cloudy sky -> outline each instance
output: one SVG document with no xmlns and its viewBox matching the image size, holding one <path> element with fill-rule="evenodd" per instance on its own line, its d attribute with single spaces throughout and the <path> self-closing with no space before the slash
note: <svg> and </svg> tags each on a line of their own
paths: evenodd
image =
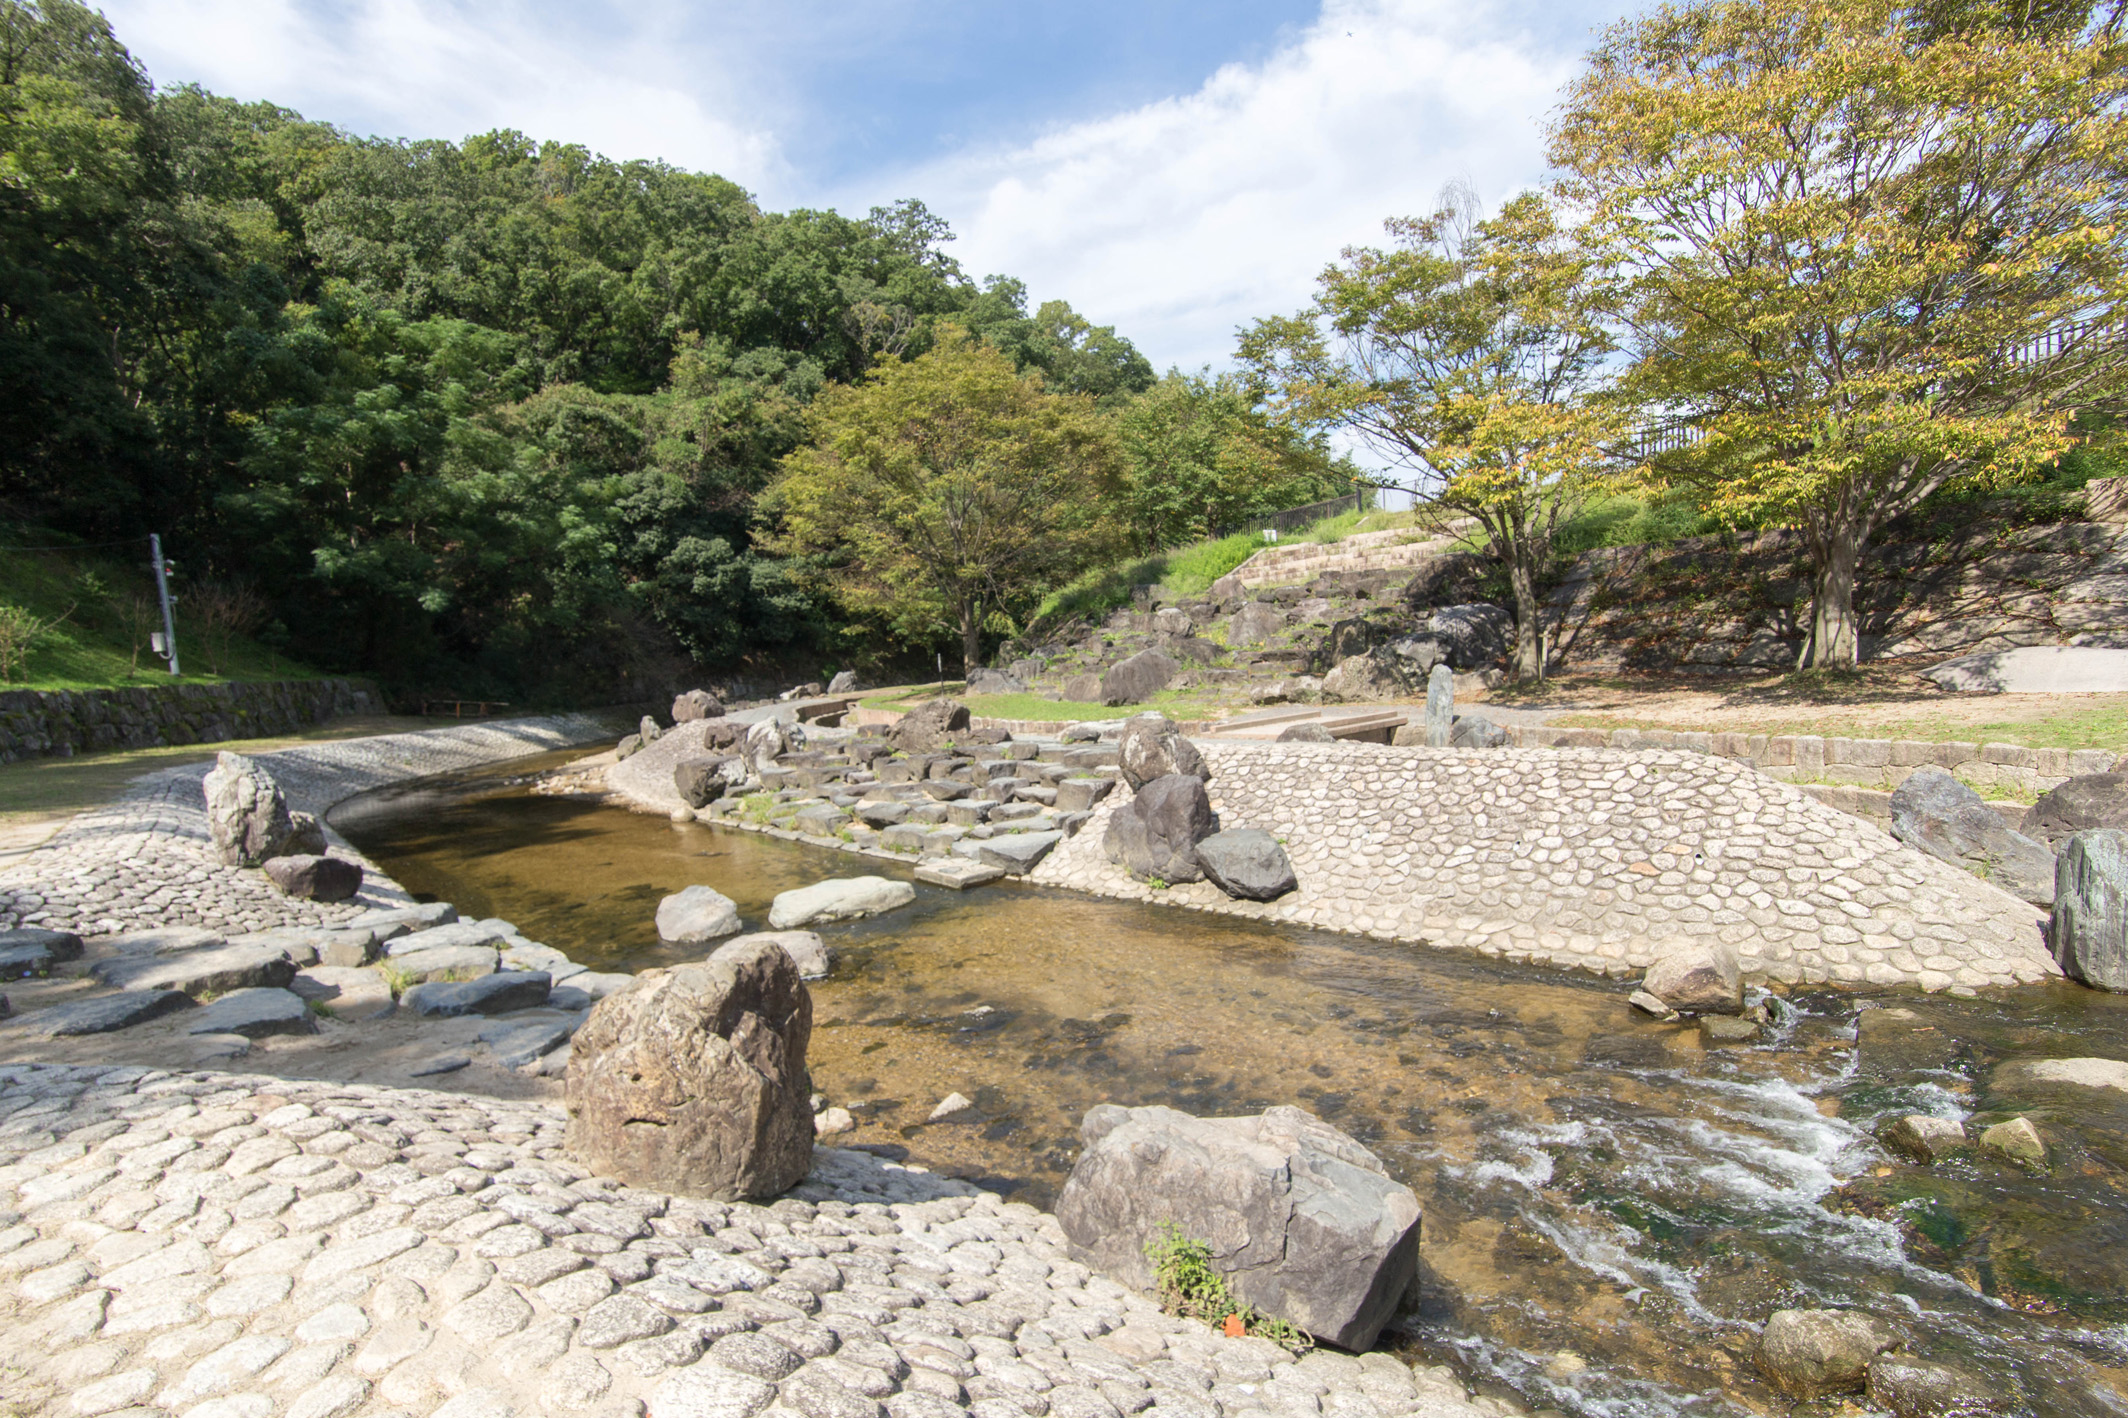
<svg viewBox="0 0 2128 1418">
<path fill-rule="evenodd" d="M 245 99 L 269 99 L 359 133 L 457 138 L 498 127 L 728 175 L 772 207 L 833 207 L 853 214 L 908 195 L 922 199 L 960 234 L 952 251 L 972 275 L 1007 272 L 1130 336 L 1160 367 L 1226 363 L 1237 325 L 1302 304 L 1316 272 L 1346 244 L 1374 239 L 1383 217 L 1425 210 L 1445 181 L 1467 177 L 1490 205 L 1542 175 L 1542 122 L 1594 31 L 1626 11 L 1622 0 L 946 0 L 629 0 L 104 0 L 104 12 L 159 85 L 191 81 Z"/>
</svg>

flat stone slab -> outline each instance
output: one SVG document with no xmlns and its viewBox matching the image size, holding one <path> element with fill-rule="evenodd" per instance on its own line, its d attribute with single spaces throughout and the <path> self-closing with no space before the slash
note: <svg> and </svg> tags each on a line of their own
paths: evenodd
<svg viewBox="0 0 2128 1418">
<path fill-rule="evenodd" d="M 508 942 L 514 930 L 489 922 L 454 922 L 444 925 L 416 931 L 389 941 L 385 947 L 387 955 L 395 957 L 429 950 L 453 948 L 497 948 Z"/>
<path fill-rule="evenodd" d="M 134 955 L 166 954 L 226 944 L 226 937 L 221 933 L 207 928 L 179 926 L 126 932 L 103 937 L 96 942 L 100 947 L 116 953 Z"/>
<path fill-rule="evenodd" d="M 174 989 L 144 989 L 91 999 L 58 1004 L 20 1017 L 20 1026 L 31 1033 L 48 1037 L 76 1036 L 112 1032 L 191 1006 L 192 1002 L 187 994 Z"/>
<path fill-rule="evenodd" d="M 907 905 L 915 898 L 911 884 L 873 876 L 838 878 L 778 894 L 771 905 L 769 924 L 773 930 L 788 930 L 816 923 L 859 919 Z"/>
<path fill-rule="evenodd" d="M 48 948 L 42 945 L 17 945 L 0 948 L 0 981 L 48 976 L 57 961 Z"/>
<path fill-rule="evenodd" d="M 520 1068 L 568 1043 L 580 1023 L 579 1017 L 569 1016 L 560 1019 L 538 1020 L 525 1023 L 502 1022 L 481 1031 L 480 1041 L 488 1045 L 495 1062 L 502 1067 Z"/>
<path fill-rule="evenodd" d="M 553 982 L 544 971 L 514 971 L 493 973 L 470 981 L 422 983 L 406 990 L 400 999 L 402 1007 L 423 1017 L 449 1017 L 470 1014 L 497 1014 L 546 1004 Z"/>
<path fill-rule="evenodd" d="M 542 944 L 530 943 L 518 943 L 505 948 L 500 955 L 501 964 L 509 969 L 545 971 L 555 983 L 587 971 L 586 967 L 573 961 L 559 950 Z"/>
<path fill-rule="evenodd" d="M 320 965 L 298 972 L 289 988 L 304 999 L 322 1006 L 336 1019 L 357 1022 L 386 1017 L 395 1011 L 396 1004 L 389 985 L 380 970 L 374 967 L 345 967 Z"/>
<path fill-rule="evenodd" d="M 498 967 L 498 953 L 493 947 L 453 946 L 387 956 L 383 964 L 388 971 L 416 984 L 440 980 L 466 980 L 494 973 Z"/>
<path fill-rule="evenodd" d="M 1005 877 L 1007 873 L 1004 868 L 961 857 L 945 857 L 925 861 L 916 867 L 914 874 L 918 881 L 959 890 L 990 884 Z"/>
<path fill-rule="evenodd" d="M 1940 687 L 1953 692 L 2009 693 L 2128 693 L 2128 649 L 2091 646 L 2030 646 L 1963 656 L 1941 663 L 1923 673 Z"/>
<path fill-rule="evenodd" d="M 83 942 L 79 935 L 69 931 L 25 927 L 0 932 L 0 952 L 24 948 L 43 948 L 52 961 L 80 959 L 83 953 Z"/>
<path fill-rule="evenodd" d="M 2128 1062 L 2094 1057 L 2007 1061 L 1997 1068 L 1996 1078 L 2008 1083 L 2054 1084 L 2128 1091 Z"/>
<path fill-rule="evenodd" d="M 188 1034 L 235 1034 L 252 1039 L 274 1035 L 314 1033 L 316 1026 L 308 1001 L 290 990 L 281 988 L 254 988 L 232 991 L 199 1008 L 188 1022 Z"/>
<path fill-rule="evenodd" d="M 189 993 L 220 992 L 257 987 L 284 988 L 293 978 L 298 967 L 286 949 L 277 946 L 227 944 L 141 957 L 131 957 L 98 961 L 89 972 L 98 981 L 128 991 L 176 989 Z"/>
<path fill-rule="evenodd" d="M 1034 831 L 996 836 L 982 841 L 977 848 L 977 862 L 997 867 L 1012 875 L 1023 875 L 1032 870 L 1063 838 L 1063 833 L 1054 831 Z"/>
<path fill-rule="evenodd" d="M 346 926 L 368 928 L 384 934 L 393 928 L 403 928 L 409 932 L 418 932 L 456 922 L 458 917 L 453 904 L 445 902 L 433 902 L 367 912 L 348 921 Z"/>
</svg>

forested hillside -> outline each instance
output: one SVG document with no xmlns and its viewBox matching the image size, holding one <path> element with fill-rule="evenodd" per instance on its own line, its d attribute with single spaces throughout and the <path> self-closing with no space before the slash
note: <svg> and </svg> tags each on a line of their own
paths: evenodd
<svg viewBox="0 0 2128 1418">
<path fill-rule="evenodd" d="M 1350 483 L 1320 447 L 1235 413 L 1233 388 L 1153 369 L 1128 340 L 1054 301 L 1030 312 L 1024 286 L 1005 275 L 973 281 L 944 250 L 952 234 L 916 200 L 853 218 L 821 211 L 767 212 L 726 179 L 500 131 L 453 142 L 359 138 L 267 103 L 244 104 L 185 86 L 158 91 L 95 12 L 66 0 L 0 0 L 0 519 L 0 547 L 61 537 L 99 544 L 160 531 L 186 578 L 252 586 L 271 604 L 273 640 L 316 668 L 369 672 L 396 686 L 580 700 L 620 697 L 748 653 L 889 654 L 960 641 L 959 625 L 900 613 L 871 627 L 800 552 L 772 556 L 778 461 L 805 443 L 815 396 L 880 364 L 924 355 L 950 321 L 1111 426 L 1125 474 L 1106 526 L 1116 547 L 1201 536 L 1206 519 L 1320 496 Z M 1290 476 L 1196 499 L 1193 519 L 1146 493 L 1195 457 L 1206 476 L 1254 466 L 1215 446 L 1237 438 L 1279 448 Z M 1036 586 L 990 612 L 996 634 L 1042 590 Z M 1169 436 L 1178 420 L 1212 429 L 1210 448 Z"/>
</svg>

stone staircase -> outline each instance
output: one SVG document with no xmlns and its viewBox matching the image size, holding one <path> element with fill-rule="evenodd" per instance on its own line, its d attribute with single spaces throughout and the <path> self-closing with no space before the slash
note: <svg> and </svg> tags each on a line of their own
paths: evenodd
<svg viewBox="0 0 2128 1418">
<path fill-rule="evenodd" d="M 1257 552 L 1232 573 L 1247 587 L 1304 582 L 1324 573 L 1410 569 L 1448 552 L 1456 545 L 1454 536 L 1433 536 L 1407 527 L 1351 535 L 1336 543 L 1299 543 L 1269 546 Z"/>
</svg>

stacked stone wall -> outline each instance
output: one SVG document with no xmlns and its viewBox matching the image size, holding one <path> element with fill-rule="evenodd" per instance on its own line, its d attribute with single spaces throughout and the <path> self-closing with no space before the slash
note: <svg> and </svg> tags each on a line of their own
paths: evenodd
<svg viewBox="0 0 2128 1418">
<path fill-rule="evenodd" d="M 309 680 L 218 684 L 178 684 L 84 691 L 0 691 L 0 762 L 89 752 L 218 742 L 288 733 L 341 715 L 383 713 L 386 707 L 381 691 L 366 679 L 326 678 Z"/>
</svg>

